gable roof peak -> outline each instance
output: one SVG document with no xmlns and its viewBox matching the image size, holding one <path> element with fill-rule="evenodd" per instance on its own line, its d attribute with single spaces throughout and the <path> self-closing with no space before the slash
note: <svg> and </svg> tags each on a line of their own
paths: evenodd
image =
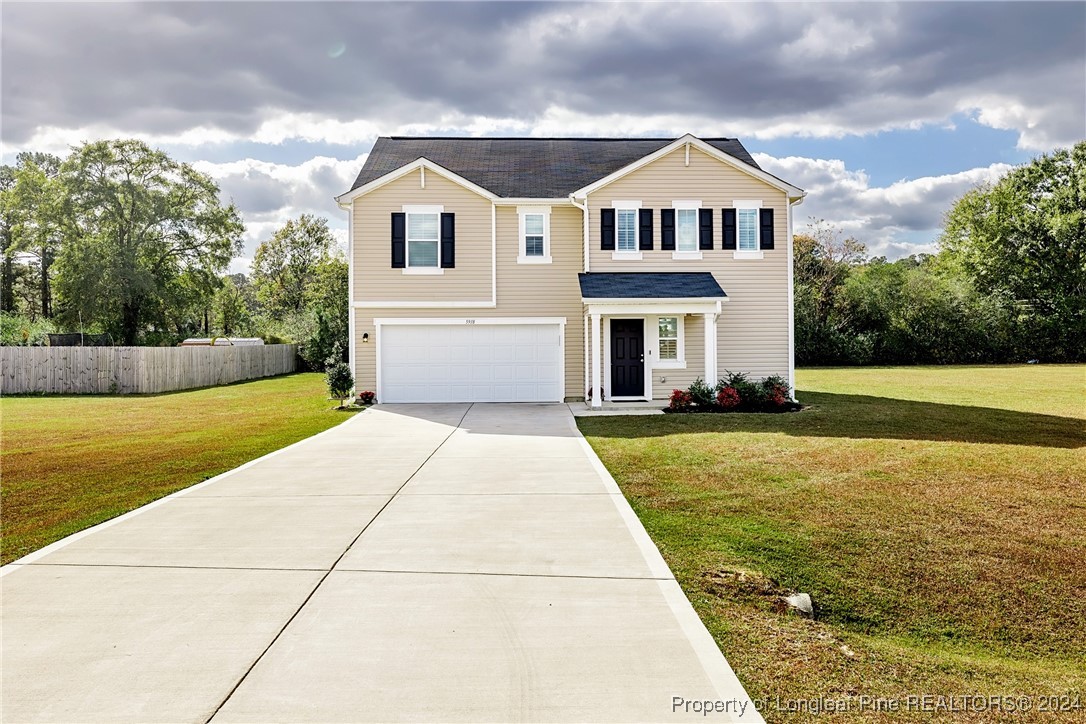
<svg viewBox="0 0 1086 724">
<path fill-rule="evenodd" d="M 377 140 L 352 187 L 352 191 L 423 157 L 497 196 L 505 198 L 561 198 L 684 138 L 579 138 L 381 136 Z M 737 138 L 701 139 L 699 140 L 757 170 L 758 165 Z"/>
</svg>

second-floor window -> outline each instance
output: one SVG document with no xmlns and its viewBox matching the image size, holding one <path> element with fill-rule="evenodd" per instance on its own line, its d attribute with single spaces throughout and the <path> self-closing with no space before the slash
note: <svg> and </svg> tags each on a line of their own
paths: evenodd
<svg viewBox="0 0 1086 724">
<path fill-rule="evenodd" d="M 540 257 L 544 256 L 544 218 L 543 214 L 533 214 L 525 214 L 525 229 L 524 244 L 525 248 L 524 255 L 528 257 Z"/>
<path fill-rule="evenodd" d="M 539 263 L 546 264 L 551 262 L 551 257 L 549 233 L 550 211 L 549 207 L 518 207 L 519 225 L 519 246 L 518 263 Z"/>
<path fill-rule="evenodd" d="M 616 215 L 617 235 L 617 250 L 623 252 L 637 252 L 637 247 L 636 225 L 637 223 L 637 210 L 630 208 L 617 209 Z"/>
<path fill-rule="evenodd" d="M 676 250 L 681 251 L 697 251 L 698 247 L 697 208 L 678 208 L 676 212 Z"/>
<path fill-rule="evenodd" d="M 759 209 L 755 208 L 739 208 L 737 211 L 737 232 L 738 250 L 743 251 L 756 251 L 759 249 L 758 240 L 758 217 Z"/>
<path fill-rule="evenodd" d="M 439 264 L 439 221 L 440 215 L 436 213 L 414 213 L 408 213 L 406 219 L 407 267 L 428 267 L 437 268 Z"/>
</svg>

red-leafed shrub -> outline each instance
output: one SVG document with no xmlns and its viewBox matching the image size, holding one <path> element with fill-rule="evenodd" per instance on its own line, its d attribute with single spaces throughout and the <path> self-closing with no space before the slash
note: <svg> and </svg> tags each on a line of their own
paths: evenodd
<svg viewBox="0 0 1086 724">
<path fill-rule="evenodd" d="M 738 407 L 741 401 L 739 393 L 734 387 L 726 386 L 719 390 L 716 396 L 717 405 L 724 410 L 732 410 Z"/>
<path fill-rule="evenodd" d="M 792 399 L 790 388 L 786 379 L 780 376 L 772 376 L 759 380 L 752 380 L 744 373 L 727 372 L 714 387 L 710 387 L 699 378 L 686 390 L 673 390 L 666 412 L 683 413 L 703 412 L 774 413 L 797 411 L 803 407 Z"/>
<path fill-rule="evenodd" d="M 674 389 L 670 397 L 669 409 L 676 412 L 683 412 L 688 411 L 692 408 L 694 400 L 692 395 L 687 390 Z"/>
<path fill-rule="evenodd" d="M 374 403 L 376 397 L 375 392 L 371 391 L 363 391 L 358 394 L 358 403 L 364 405 L 370 405 Z"/>
<path fill-rule="evenodd" d="M 779 376 L 766 377 L 762 384 L 765 397 L 765 406 L 769 409 L 780 409 L 784 408 L 790 404 L 789 386 L 786 380 Z"/>
</svg>

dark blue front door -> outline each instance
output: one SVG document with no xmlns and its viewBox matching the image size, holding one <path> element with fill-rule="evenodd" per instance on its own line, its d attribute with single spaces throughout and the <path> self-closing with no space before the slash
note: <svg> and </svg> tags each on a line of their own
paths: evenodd
<svg viewBox="0 0 1086 724">
<path fill-rule="evenodd" d="M 610 324 L 611 334 L 611 397 L 640 397 L 644 395 L 644 321 L 639 319 L 612 319 Z"/>
</svg>

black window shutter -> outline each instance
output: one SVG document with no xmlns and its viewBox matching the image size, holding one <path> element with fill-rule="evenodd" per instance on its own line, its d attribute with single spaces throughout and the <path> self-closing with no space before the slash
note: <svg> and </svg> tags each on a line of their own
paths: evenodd
<svg viewBox="0 0 1086 724">
<path fill-rule="evenodd" d="M 639 212 L 639 250 L 652 250 L 654 241 L 653 238 L 653 211 L 650 209 L 640 209 Z"/>
<path fill-rule="evenodd" d="M 767 249 L 772 250 L 774 247 L 774 233 L 773 212 L 773 208 L 762 208 L 760 211 L 760 248 L 764 250 Z"/>
<path fill-rule="evenodd" d="M 601 209 L 601 250 L 615 250 L 615 209 Z"/>
<path fill-rule="evenodd" d="M 406 268 L 406 235 L 405 231 L 406 215 L 402 212 L 393 212 L 391 215 L 391 268 Z"/>
<path fill-rule="evenodd" d="M 699 209 L 699 249 L 704 250 L 711 250 L 714 248 L 713 235 L 713 211 L 710 209 Z"/>
<path fill-rule="evenodd" d="M 666 250 L 675 250 L 675 213 L 674 209 L 661 209 L 661 249 Z"/>
<path fill-rule="evenodd" d="M 455 268 L 455 213 L 441 213 L 440 218 L 440 268 Z"/>
<path fill-rule="evenodd" d="M 723 243 L 722 248 L 726 250 L 734 250 L 737 248 L 736 241 L 736 209 L 722 209 L 723 227 Z"/>
</svg>

